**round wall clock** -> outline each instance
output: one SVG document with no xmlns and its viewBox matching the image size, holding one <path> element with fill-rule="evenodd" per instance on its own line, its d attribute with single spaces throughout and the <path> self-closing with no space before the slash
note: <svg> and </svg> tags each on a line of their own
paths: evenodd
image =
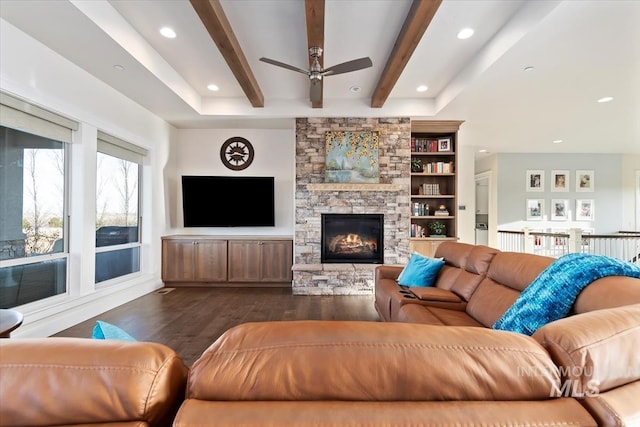
<svg viewBox="0 0 640 427">
<path fill-rule="evenodd" d="M 229 169 L 237 171 L 245 169 L 251 164 L 254 158 L 254 150 L 252 144 L 247 139 L 240 137 L 233 137 L 226 140 L 223 144 L 220 151 L 221 162 Z"/>
</svg>

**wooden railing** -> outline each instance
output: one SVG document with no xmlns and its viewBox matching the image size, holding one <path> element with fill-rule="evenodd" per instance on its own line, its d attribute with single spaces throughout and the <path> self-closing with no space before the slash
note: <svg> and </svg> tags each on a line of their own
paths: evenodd
<svg viewBox="0 0 640 427">
<path fill-rule="evenodd" d="M 622 231 L 615 234 L 604 235 L 586 234 L 580 229 L 570 229 L 565 233 L 534 232 L 526 228 L 521 231 L 498 230 L 499 250 L 506 251 L 532 253 L 556 258 L 568 253 L 584 253 L 604 255 L 640 265 L 640 232 L 628 231 Z"/>
</svg>

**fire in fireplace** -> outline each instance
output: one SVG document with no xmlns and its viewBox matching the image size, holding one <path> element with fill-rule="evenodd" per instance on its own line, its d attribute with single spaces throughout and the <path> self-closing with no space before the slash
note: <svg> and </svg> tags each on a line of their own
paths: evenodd
<svg viewBox="0 0 640 427">
<path fill-rule="evenodd" d="M 321 263 L 384 263 L 383 231 L 383 214 L 322 214 L 321 223 Z"/>
</svg>

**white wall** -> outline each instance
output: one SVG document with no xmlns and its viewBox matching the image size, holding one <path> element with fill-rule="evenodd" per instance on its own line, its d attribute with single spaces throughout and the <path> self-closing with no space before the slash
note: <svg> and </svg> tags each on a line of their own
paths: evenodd
<svg viewBox="0 0 640 427">
<path fill-rule="evenodd" d="M 291 129 L 184 129 L 178 130 L 176 139 L 171 145 L 170 156 L 171 160 L 170 169 L 165 170 L 166 196 L 168 201 L 169 213 L 170 234 L 241 235 L 269 235 L 293 237 L 294 221 L 295 151 L 295 121 L 291 119 Z M 181 180 L 181 175 L 252 176 L 267 176 L 275 178 L 275 227 L 230 227 L 183 228 Z M 224 166 L 220 158 L 220 150 L 222 145 L 229 137 L 243 137 L 250 141 L 254 148 L 254 160 L 249 167 L 241 171 L 232 171 Z M 239 194 L 238 197 L 245 201 L 248 209 L 252 209 L 251 194 Z M 224 201 L 212 200 L 213 208 L 224 209 Z"/>
<path fill-rule="evenodd" d="M 70 229 L 70 252 L 68 293 L 18 307 L 25 315 L 24 324 L 11 335 L 18 337 L 46 336 L 53 334 L 163 286 L 160 280 L 160 236 L 166 232 L 164 191 L 161 171 L 168 158 L 170 138 L 175 130 L 163 120 L 151 113 L 5 21 L 0 19 L 0 89 L 48 109 L 79 121 L 80 129 L 74 136 L 71 153 L 70 214 L 72 219 Z M 95 212 L 95 178 L 96 170 L 95 137 L 98 129 L 148 149 L 149 155 L 143 167 L 142 222 L 143 256 L 140 274 L 133 279 L 94 286 Z"/>
<path fill-rule="evenodd" d="M 622 230 L 634 230 L 636 197 L 635 192 L 635 170 L 640 170 L 640 156 L 625 156 L 617 154 L 527 154 L 501 153 L 476 161 L 476 172 L 494 171 L 495 186 L 497 221 L 496 227 L 519 229 L 526 225 L 532 228 L 554 228 L 585 227 L 594 228 L 597 233 L 612 233 Z M 575 221 L 575 199 L 595 199 L 595 222 L 557 221 L 525 221 L 525 202 L 526 198 L 540 198 L 545 200 L 545 216 L 550 217 L 551 199 L 570 199 L 571 217 Z M 575 192 L 575 170 L 595 170 L 595 191 L 591 193 Z M 525 192 L 525 175 L 527 170 L 545 170 L 545 192 Z M 551 170 L 570 170 L 570 191 L 563 193 L 550 191 Z"/>
<path fill-rule="evenodd" d="M 474 161 L 474 149 L 471 147 L 460 145 L 457 152 L 457 159 L 458 163 L 457 168 L 457 192 L 458 214 L 457 223 L 459 241 L 464 243 L 475 244 L 475 184 Z M 459 132 L 459 138 L 462 140 L 464 136 L 462 129 Z M 464 210 L 459 210 L 460 206 L 464 206 Z"/>
</svg>

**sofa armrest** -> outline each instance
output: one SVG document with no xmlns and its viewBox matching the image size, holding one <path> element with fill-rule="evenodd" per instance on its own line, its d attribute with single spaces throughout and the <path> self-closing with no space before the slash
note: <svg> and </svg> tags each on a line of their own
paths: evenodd
<svg viewBox="0 0 640 427">
<path fill-rule="evenodd" d="M 559 367 L 564 381 L 570 380 L 573 391 L 586 396 L 607 391 L 625 384 L 640 380 L 640 359 L 637 352 L 640 347 L 640 304 L 593 311 L 564 318 L 550 323 L 537 330 L 533 335 L 548 351 Z"/>
<path fill-rule="evenodd" d="M 157 343 L 77 338 L 0 339 L 0 425 L 46 426 L 134 421 L 146 421 L 151 427 L 169 427 L 183 399 L 187 373 L 187 368 L 177 354 L 169 348 Z"/>
<path fill-rule="evenodd" d="M 396 265 L 380 265 L 375 268 L 375 273 L 374 278 L 376 282 L 385 279 L 390 279 L 396 281 L 404 267 Z"/>
<path fill-rule="evenodd" d="M 211 401 L 426 401 L 547 400 L 551 389 L 558 386 L 559 380 L 555 366 L 544 349 L 530 337 L 509 332 L 467 327 L 446 327 L 429 325 L 348 321 L 281 321 L 242 324 L 225 332 L 191 367 L 186 398 Z M 524 366 L 540 374 L 535 376 L 518 375 Z"/>
<path fill-rule="evenodd" d="M 456 294 L 449 290 L 439 288 L 435 287 L 412 287 L 408 289 L 414 296 L 420 300 L 427 301 L 441 302 L 458 303 L 463 303 L 463 300 Z"/>
</svg>

